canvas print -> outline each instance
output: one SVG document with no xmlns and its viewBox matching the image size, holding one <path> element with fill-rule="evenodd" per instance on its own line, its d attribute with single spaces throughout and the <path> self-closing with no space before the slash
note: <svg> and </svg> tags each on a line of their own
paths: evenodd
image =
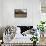
<svg viewBox="0 0 46 46">
<path fill-rule="evenodd" d="M 15 9 L 14 12 L 15 12 L 14 15 L 16 17 L 21 17 L 19 18 L 23 17 L 27 17 L 27 9 Z"/>
</svg>

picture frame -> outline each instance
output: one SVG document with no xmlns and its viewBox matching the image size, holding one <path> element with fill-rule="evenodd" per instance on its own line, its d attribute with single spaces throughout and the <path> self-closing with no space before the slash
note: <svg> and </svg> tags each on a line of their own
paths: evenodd
<svg viewBox="0 0 46 46">
<path fill-rule="evenodd" d="M 27 17 L 27 9 L 15 9 L 14 12 L 14 16 L 18 18 L 21 17 L 19 18 Z"/>
</svg>

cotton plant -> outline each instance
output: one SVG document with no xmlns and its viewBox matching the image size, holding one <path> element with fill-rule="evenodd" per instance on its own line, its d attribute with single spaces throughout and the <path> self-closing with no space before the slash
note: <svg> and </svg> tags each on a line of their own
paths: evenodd
<svg viewBox="0 0 46 46">
<path fill-rule="evenodd" d="M 37 29 L 36 27 L 35 32 L 31 40 L 33 43 L 33 45 L 36 45 L 37 43 L 38 40 L 39 42 L 39 33 L 40 33 Z"/>
<path fill-rule="evenodd" d="M 41 24 L 37 25 L 37 29 L 43 32 L 44 32 L 45 24 L 45 22 L 44 21 L 40 21 L 40 23 Z"/>
<path fill-rule="evenodd" d="M 37 35 L 36 37 L 34 34 L 31 40 L 32 41 L 38 41 Z"/>
<path fill-rule="evenodd" d="M 36 44 L 38 40 L 37 36 L 34 35 L 31 40 L 32 42 L 33 40 L 33 45 L 37 45 Z"/>
<path fill-rule="evenodd" d="M 40 23 L 41 24 L 37 25 L 37 29 L 40 30 L 40 38 L 41 36 L 44 37 L 45 28 L 46 26 L 45 25 L 45 21 L 40 21 Z"/>
</svg>

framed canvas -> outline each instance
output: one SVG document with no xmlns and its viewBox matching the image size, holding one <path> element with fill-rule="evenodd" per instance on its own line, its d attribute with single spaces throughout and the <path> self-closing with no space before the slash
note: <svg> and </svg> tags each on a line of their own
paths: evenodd
<svg viewBox="0 0 46 46">
<path fill-rule="evenodd" d="M 27 9 L 15 9 L 14 12 L 14 16 L 17 17 L 27 17 Z"/>
</svg>

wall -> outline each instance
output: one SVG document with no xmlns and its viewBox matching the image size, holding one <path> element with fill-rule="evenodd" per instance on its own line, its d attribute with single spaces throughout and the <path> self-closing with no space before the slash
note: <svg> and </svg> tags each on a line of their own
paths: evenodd
<svg viewBox="0 0 46 46">
<path fill-rule="evenodd" d="M 31 25 L 36 26 L 38 23 L 40 19 L 40 0 L 2 0 L 3 2 L 3 9 L 2 7 L 3 11 L 2 17 L 3 15 L 2 24 L 3 26 L 8 25 L 29 25 L 27 26 Z M 14 17 L 14 9 L 27 9 L 27 18 L 18 18 Z"/>
<path fill-rule="evenodd" d="M 2 7 L 1 4 L 1 0 L 0 1 L 0 27 L 1 25 L 1 18 L 2 12 L 1 14 L 2 10 L 1 12 Z"/>
</svg>

